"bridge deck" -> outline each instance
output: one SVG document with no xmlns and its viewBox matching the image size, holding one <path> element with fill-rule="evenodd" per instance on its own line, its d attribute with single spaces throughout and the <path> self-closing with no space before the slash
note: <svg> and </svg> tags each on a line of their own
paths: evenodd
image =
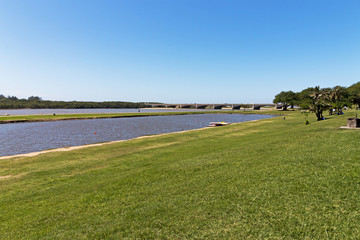
<svg viewBox="0 0 360 240">
<path fill-rule="evenodd" d="M 195 104 L 197 103 L 191 104 L 168 104 L 162 103 L 164 104 L 150 104 L 153 108 L 157 107 L 174 108 L 185 108 L 206 109 L 215 109 L 230 108 L 235 110 L 236 109 L 247 108 L 251 108 L 254 110 L 260 110 L 261 107 L 272 107 L 276 109 L 284 108 L 282 107 L 284 106 L 277 104 L 246 104 L 242 103 L 238 104 L 226 104 L 228 103 L 220 104 Z"/>
</svg>

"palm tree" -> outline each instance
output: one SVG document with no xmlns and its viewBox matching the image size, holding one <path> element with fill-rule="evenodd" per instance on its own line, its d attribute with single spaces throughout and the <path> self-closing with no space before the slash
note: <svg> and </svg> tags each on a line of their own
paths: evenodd
<svg viewBox="0 0 360 240">
<path fill-rule="evenodd" d="M 312 94 L 310 94 L 311 100 L 312 100 L 309 106 L 311 111 L 312 111 L 316 114 L 317 118 L 318 121 L 323 120 L 323 111 L 327 109 L 329 107 L 328 100 L 329 102 L 330 91 L 327 89 L 322 89 L 318 86 L 317 85 L 314 89 Z"/>
<path fill-rule="evenodd" d="M 333 108 L 336 109 L 338 114 L 341 114 L 342 112 L 342 108 L 346 105 L 346 101 L 347 93 L 345 88 L 344 87 L 336 86 L 331 91 L 329 96 L 329 100 Z"/>
</svg>

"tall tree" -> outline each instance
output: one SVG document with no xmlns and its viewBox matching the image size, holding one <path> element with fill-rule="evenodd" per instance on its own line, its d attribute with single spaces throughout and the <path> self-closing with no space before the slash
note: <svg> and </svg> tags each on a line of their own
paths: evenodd
<svg viewBox="0 0 360 240">
<path fill-rule="evenodd" d="M 329 95 L 329 101 L 332 108 L 336 110 L 338 114 L 341 114 L 344 107 L 345 106 L 349 105 L 347 88 L 339 86 L 335 86 L 334 88 L 330 90 Z"/>
<path fill-rule="evenodd" d="M 283 91 L 276 95 L 273 101 L 273 103 L 278 104 L 276 103 L 281 103 L 283 106 L 283 110 L 286 111 L 289 105 L 290 106 L 294 106 L 296 100 L 296 96 L 294 92 L 292 91 Z"/>
<path fill-rule="evenodd" d="M 316 116 L 318 121 L 323 120 L 323 111 L 329 108 L 329 90 L 327 89 L 322 89 L 318 86 L 317 86 L 312 90 L 314 91 L 310 94 L 311 100 L 311 102 L 309 106 L 311 111 L 313 111 L 314 112 Z"/>
<path fill-rule="evenodd" d="M 295 104 L 299 106 L 300 106 L 301 109 L 305 109 L 306 110 L 310 109 L 310 106 L 312 102 L 312 98 L 310 95 L 314 92 L 314 88 L 312 87 L 305 89 L 300 92 L 296 93 L 296 100 Z"/>
<path fill-rule="evenodd" d="M 357 82 L 357 83 L 350 86 L 347 90 L 349 94 L 349 99 L 351 102 L 359 107 L 360 107 L 360 82 Z"/>
</svg>

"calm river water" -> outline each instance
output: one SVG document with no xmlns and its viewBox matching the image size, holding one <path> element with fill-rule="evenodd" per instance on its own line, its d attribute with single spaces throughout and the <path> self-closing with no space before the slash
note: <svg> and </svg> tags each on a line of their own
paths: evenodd
<svg viewBox="0 0 360 240">
<path fill-rule="evenodd" d="M 47 122 L 41 122 L 6 124 L 0 124 L 0 156 L 5 156 L 57 148 L 120 140 L 124 140 L 146 135 L 166 133 L 194 129 L 205 127 L 211 122 L 222 121 L 234 123 L 273 117 L 269 115 L 252 115 L 230 114 L 202 114 L 198 115 L 160 116 L 124 118 L 105 119 L 74 120 Z"/>
</svg>

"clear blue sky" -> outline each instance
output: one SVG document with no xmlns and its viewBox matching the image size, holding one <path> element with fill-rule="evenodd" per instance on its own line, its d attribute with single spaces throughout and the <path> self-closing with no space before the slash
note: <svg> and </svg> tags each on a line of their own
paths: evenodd
<svg viewBox="0 0 360 240">
<path fill-rule="evenodd" d="M 274 95 L 283 90 L 299 91 L 311 86 L 332 87 L 336 85 L 348 86 L 360 80 L 360 0 L 239 0 L 235 1 L 219 0 L 113 0 L 84 1 L 73 0 L 0 0 L 0 93 L 25 98 L 34 95 L 50 100 L 109 101 L 154 101 L 174 103 L 251 103 L 272 102 Z"/>
</svg>

